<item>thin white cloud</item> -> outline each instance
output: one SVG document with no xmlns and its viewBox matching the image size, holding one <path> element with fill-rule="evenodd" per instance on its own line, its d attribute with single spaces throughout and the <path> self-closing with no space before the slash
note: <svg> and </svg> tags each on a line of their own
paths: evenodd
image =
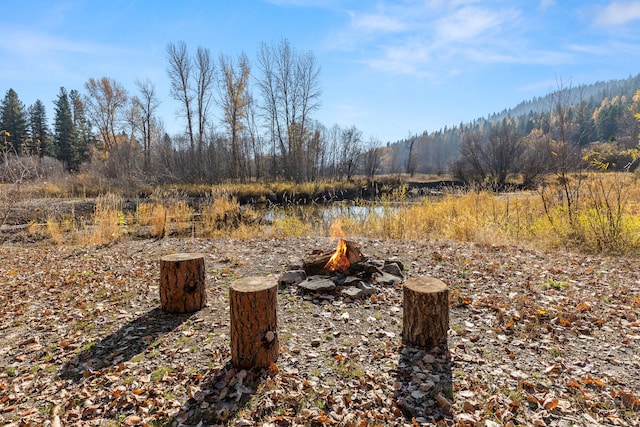
<svg viewBox="0 0 640 427">
<path fill-rule="evenodd" d="M 613 1 L 596 13 L 595 23 L 604 26 L 617 26 L 626 24 L 633 21 L 640 20 L 640 1 Z"/>
<path fill-rule="evenodd" d="M 518 18 L 517 13 L 509 10 L 505 11 L 496 11 L 475 7 L 465 7 L 454 12 L 440 19 L 436 23 L 436 32 L 438 40 L 442 42 L 468 41 L 476 38 L 482 36 L 487 33 L 497 33 L 503 25 Z"/>
<path fill-rule="evenodd" d="M 566 32 L 559 35 L 555 28 L 559 19 L 579 19 L 581 13 L 586 13 L 588 8 L 574 8 L 561 4 L 556 0 L 539 0 L 529 5 L 510 2 L 494 2 L 474 0 L 430 0 L 394 2 L 380 0 L 370 6 L 350 10 L 346 27 L 332 32 L 328 48 L 346 51 L 353 60 L 385 73 L 410 76 L 439 83 L 461 73 L 468 73 L 477 68 L 500 64 L 557 66 L 577 63 L 587 58 L 605 58 L 622 52 L 613 39 L 601 38 L 600 32 L 592 34 L 588 28 L 582 26 L 579 33 Z M 601 12 L 601 23 L 618 24 L 640 18 L 640 0 L 613 0 Z M 575 26 L 576 22 L 566 24 Z"/>
<path fill-rule="evenodd" d="M 390 33 L 403 31 L 407 29 L 407 24 L 404 22 L 391 16 L 378 13 L 376 14 L 352 14 L 352 24 L 355 29 L 370 32 L 388 32 Z"/>
<path fill-rule="evenodd" d="M 52 35 L 31 31 L 24 31 L 17 29 L 7 31 L 0 39 L 0 50 L 8 52 L 16 53 L 22 56 L 39 56 L 43 54 L 50 56 L 57 54 L 88 54 L 86 55 L 99 54 L 116 53 L 116 49 L 111 47 L 94 43 L 83 41 L 72 41 Z"/>
<path fill-rule="evenodd" d="M 512 59 L 510 55 L 515 49 L 503 46 L 506 40 L 513 43 L 514 37 L 507 34 L 516 27 L 521 13 L 511 8 L 492 9 L 476 6 L 477 0 L 462 0 L 455 2 L 446 2 L 439 0 L 432 0 L 418 5 L 414 3 L 391 7 L 378 4 L 376 13 L 351 11 L 351 27 L 340 35 L 342 49 L 351 48 L 362 56 L 360 61 L 373 68 L 397 75 L 409 75 L 432 80 L 440 80 L 459 73 L 466 62 L 486 63 L 494 60 L 500 62 L 519 62 L 522 58 Z M 364 45 L 376 47 L 372 50 L 363 49 Z"/>
<path fill-rule="evenodd" d="M 540 0 L 540 2 L 538 8 L 542 10 L 544 10 L 554 6 L 556 2 L 554 1 L 556 0 Z"/>
</svg>

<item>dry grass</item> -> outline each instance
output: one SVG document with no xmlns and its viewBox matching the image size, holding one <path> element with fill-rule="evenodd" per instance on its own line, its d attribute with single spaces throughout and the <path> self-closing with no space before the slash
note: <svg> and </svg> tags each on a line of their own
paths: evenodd
<svg viewBox="0 0 640 427">
<path fill-rule="evenodd" d="M 383 209 L 373 210 L 365 217 L 342 217 L 343 226 L 350 234 L 398 239 L 420 239 L 443 238 L 492 244 L 517 243 L 527 243 L 535 247 L 575 249 L 587 252 L 635 253 L 640 250 L 640 187 L 636 177 L 630 174 L 621 174 L 608 173 L 574 177 L 571 184 L 574 188 L 570 208 L 564 190 L 556 185 L 546 188 L 546 200 L 537 192 L 526 192 L 502 195 L 486 192 L 468 192 L 427 199 L 417 204 L 383 202 Z"/>
<path fill-rule="evenodd" d="M 122 233 L 122 229 L 126 224 L 122 210 L 123 200 L 121 196 L 110 193 L 96 197 L 96 205 L 91 232 L 87 234 L 89 239 L 88 244 L 103 244 L 120 240 Z"/>
<path fill-rule="evenodd" d="M 635 175 L 619 173 L 577 174 L 566 183 L 551 180 L 537 191 L 505 194 L 497 194 L 484 191 L 454 192 L 416 202 L 407 199 L 406 187 L 400 187 L 369 210 L 366 215 L 344 215 L 339 219 L 347 235 L 394 239 L 432 239 L 443 238 L 492 244 L 518 243 L 543 248 L 563 248 L 579 251 L 636 254 L 640 249 L 640 184 Z M 46 228 L 53 242 L 60 243 L 66 239 L 65 234 L 75 234 L 73 240 L 79 243 L 99 244 L 120 239 L 132 224 L 150 227 L 150 236 L 189 235 L 203 237 L 229 237 L 246 238 L 258 236 L 274 237 L 325 236 L 329 234 L 329 224 L 324 220 L 312 217 L 309 208 L 277 208 L 270 211 L 271 219 L 265 222 L 261 213 L 240 204 L 233 195 L 240 188 L 210 188 L 207 200 L 196 213 L 182 193 L 176 191 L 155 193 L 150 202 L 139 204 L 134 218 L 125 218 L 122 212 L 122 198 L 110 194 L 98 197 L 92 232 L 88 232 L 72 220 L 48 220 Z M 282 191 L 276 184 L 269 184 L 270 191 Z"/>
</svg>

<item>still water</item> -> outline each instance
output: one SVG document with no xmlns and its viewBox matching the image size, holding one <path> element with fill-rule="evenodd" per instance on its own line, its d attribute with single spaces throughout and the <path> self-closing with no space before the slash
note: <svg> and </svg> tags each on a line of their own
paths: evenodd
<svg viewBox="0 0 640 427">
<path fill-rule="evenodd" d="M 397 211 L 402 203 L 375 203 L 357 204 L 353 202 L 340 202 L 327 205 L 300 205 L 284 207 L 269 208 L 259 212 L 268 223 L 278 219 L 282 219 L 288 216 L 295 216 L 303 222 L 310 224 L 317 229 L 329 229 L 330 225 L 338 220 L 348 219 L 357 222 L 362 222 L 372 215 L 379 216 L 384 216 Z"/>
</svg>

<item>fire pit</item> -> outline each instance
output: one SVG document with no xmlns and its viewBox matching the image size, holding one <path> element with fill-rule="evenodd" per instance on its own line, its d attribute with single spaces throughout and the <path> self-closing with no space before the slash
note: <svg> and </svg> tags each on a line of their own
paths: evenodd
<svg viewBox="0 0 640 427">
<path fill-rule="evenodd" d="M 337 293 L 347 298 L 356 299 L 363 298 L 376 294 L 380 287 L 399 285 L 403 280 L 403 266 L 401 262 L 396 260 L 369 260 L 361 251 L 356 243 L 341 237 L 334 250 L 317 250 L 306 256 L 299 262 L 293 263 L 288 266 L 288 270 L 279 278 L 279 288 L 285 288 L 295 286 L 303 293 Z"/>
</svg>

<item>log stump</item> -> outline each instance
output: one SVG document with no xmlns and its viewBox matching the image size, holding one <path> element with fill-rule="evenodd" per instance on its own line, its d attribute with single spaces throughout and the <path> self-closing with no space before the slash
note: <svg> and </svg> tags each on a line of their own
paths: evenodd
<svg viewBox="0 0 640 427">
<path fill-rule="evenodd" d="M 403 289 L 403 343 L 407 345 L 425 348 L 431 348 L 446 342 L 449 325 L 449 305 L 448 288 L 442 281 L 429 277 L 417 277 L 406 280 Z"/>
<path fill-rule="evenodd" d="M 277 360 L 279 353 L 279 342 L 277 330 L 277 281 L 267 277 L 246 277 L 234 281 L 230 287 L 230 334 L 232 363 L 237 368 L 245 369 L 250 368 L 263 368 L 268 367 Z"/>
<path fill-rule="evenodd" d="M 160 262 L 160 295 L 161 309 L 166 312 L 177 313 L 185 313 L 197 311 L 206 305 L 205 271 L 204 257 L 202 254 L 194 253 L 178 253 L 161 257 Z"/>
</svg>

